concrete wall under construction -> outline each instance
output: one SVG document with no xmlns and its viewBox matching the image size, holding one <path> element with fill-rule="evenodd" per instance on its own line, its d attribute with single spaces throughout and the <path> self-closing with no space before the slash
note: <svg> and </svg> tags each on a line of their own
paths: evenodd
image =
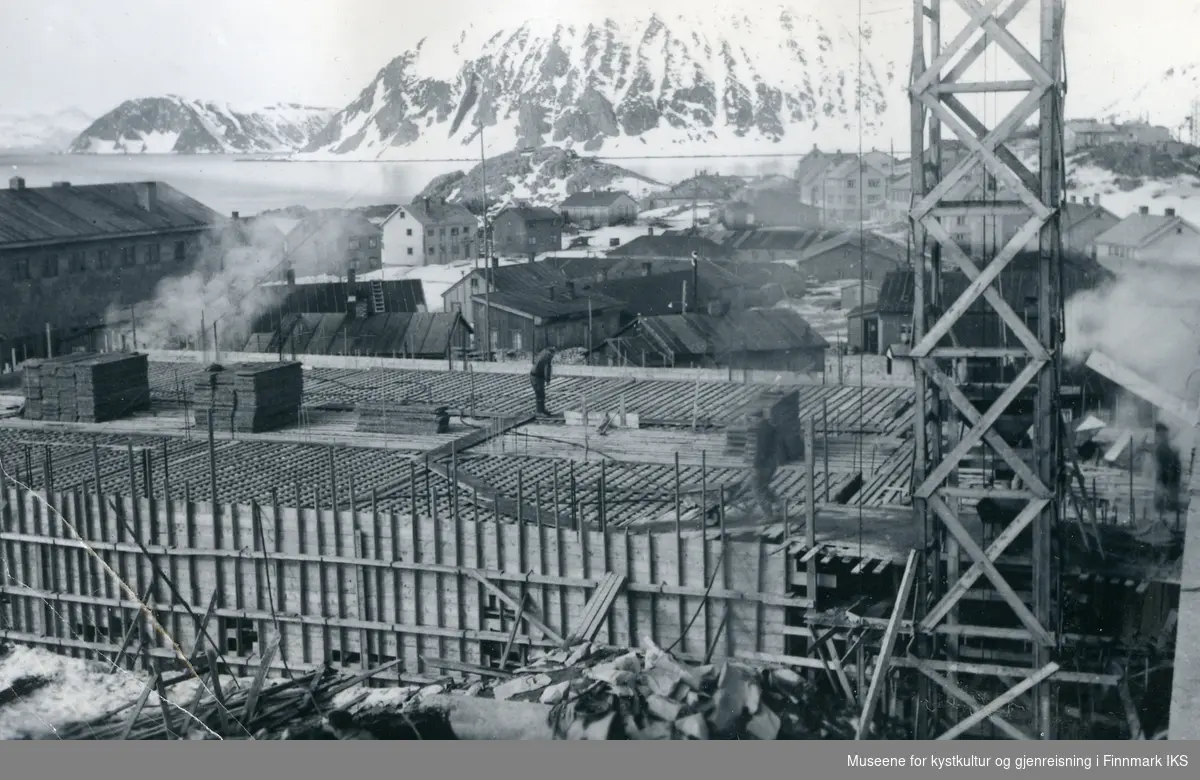
<svg viewBox="0 0 1200 780">
<path fill-rule="evenodd" d="M 783 653 L 786 610 L 808 607 L 807 599 L 787 597 L 788 557 L 768 542 L 713 541 L 680 532 L 577 532 L 569 528 L 489 522 L 490 518 L 418 517 L 394 514 L 235 505 L 223 506 L 68 492 L 48 496 L 11 487 L 6 485 L 0 544 L 6 575 L 0 594 L 0 638 L 46 646 L 72 656 L 111 657 L 124 646 L 127 658 L 173 659 L 195 646 L 201 615 L 212 612 L 205 634 L 231 668 L 249 670 L 260 665 L 272 635 L 280 639 L 272 668 L 311 666 L 322 662 L 370 668 L 399 658 L 398 677 L 432 677 L 469 667 L 498 667 L 506 645 L 514 648 L 509 661 L 518 664 L 528 648 L 556 646 L 565 636 L 592 631 L 597 641 L 634 646 L 646 637 L 689 658 Z M 170 640 L 139 616 L 135 593 L 152 608 Z"/>
</svg>

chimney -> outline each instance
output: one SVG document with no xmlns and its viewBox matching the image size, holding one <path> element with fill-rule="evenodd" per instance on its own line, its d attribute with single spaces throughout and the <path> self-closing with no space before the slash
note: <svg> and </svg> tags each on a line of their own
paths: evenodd
<svg viewBox="0 0 1200 780">
<path fill-rule="evenodd" d="M 568 280 L 565 285 L 566 298 L 571 299 L 575 299 L 575 286 L 574 281 Z"/>
<path fill-rule="evenodd" d="M 349 287 L 353 287 L 356 283 L 356 270 L 352 268 L 348 270 L 347 277 L 347 283 Z"/>
<path fill-rule="evenodd" d="M 1176 217 L 1176 210 L 1173 208 L 1166 208 L 1165 211 L 1165 216 L 1170 217 Z"/>
<path fill-rule="evenodd" d="M 1099 206 L 1101 202 L 1101 198 L 1100 194 L 1096 194 L 1093 199 L 1095 205 Z"/>
<path fill-rule="evenodd" d="M 147 211 L 152 212 L 156 210 L 157 202 L 157 182 L 143 182 L 138 187 L 138 202 L 140 207 Z"/>
<path fill-rule="evenodd" d="M 652 275 L 652 262 L 646 261 L 642 263 L 643 272 L 643 276 L 648 277 Z"/>
<path fill-rule="evenodd" d="M 239 219 L 239 212 L 237 211 L 232 211 L 231 214 L 231 218 L 235 221 Z"/>
<path fill-rule="evenodd" d="M 548 298 L 552 301 L 556 299 L 556 290 L 555 286 L 551 285 L 548 289 Z"/>
<path fill-rule="evenodd" d="M 1069 199 L 1070 203 L 1076 203 L 1077 201 L 1077 196 L 1073 195 L 1071 195 Z"/>
<path fill-rule="evenodd" d="M 10 177 L 9 184 L 9 188 L 12 190 L 25 190 L 25 178 L 18 176 Z"/>
<path fill-rule="evenodd" d="M 647 235 L 650 236 L 654 236 L 654 229 L 651 225 L 651 227 L 648 227 L 648 230 Z"/>
<path fill-rule="evenodd" d="M 1139 215 L 1149 215 L 1149 206 L 1140 206 L 1139 209 Z"/>
<path fill-rule="evenodd" d="M 1085 196 L 1083 202 L 1085 206 L 1090 206 L 1091 204 L 1091 198 L 1087 196 Z"/>
<path fill-rule="evenodd" d="M 68 188 L 71 186 L 69 181 L 54 181 L 51 186 L 55 188 Z"/>
<path fill-rule="evenodd" d="M 294 288 L 296 285 L 296 279 L 295 270 L 291 268 L 288 268 L 285 275 L 288 288 Z"/>
<path fill-rule="evenodd" d="M 494 256 L 491 259 L 491 266 L 494 270 L 499 268 L 499 261 L 498 257 Z"/>
</svg>

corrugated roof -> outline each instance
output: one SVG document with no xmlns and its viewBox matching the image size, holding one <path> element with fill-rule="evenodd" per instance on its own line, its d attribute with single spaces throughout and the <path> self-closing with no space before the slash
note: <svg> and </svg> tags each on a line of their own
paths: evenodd
<svg viewBox="0 0 1200 780">
<path fill-rule="evenodd" d="M 689 258 L 694 251 L 707 258 L 723 258 L 731 256 L 730 250 L 703 236 L 677 235 L 643 235 L 609 251 L 608 256 L 625 257 L 670 257 Z"/>
<path fill-rule="evenodd" d="M 1134 213 L 1094 238 L 1095 242 L 1133 248 L 1145 246 L 1174 227 L 1186 224 L 1182 218 L 1174 216 Z M 1197 228 L 1187 225 L 1194 232 Z"/>
<path fill-rule="evenodd" d="M 473 295 L 473 301 L 483 304 L 489 300 L 492 306 L 517 312 L 530 316 L 548 319 L 583 314 L 589 310 L 589 299 L 592 312 L 624 308 L 623 302 L 597 293 L 586 295 L 577 294 L 574 298 L 566 298 L 565 289 L 561 288 L 556 293 L 554 298 L 550 297 L 549 290 L 529 290 L 501 293 L 493 293 L 487 298 L 482 295 Z"/>
<path fill-rule="evenodd" d="M 351 289 L 347 282 L 333 282 L 332 283 L 298 284 L 293 288 L 286 288 L 281 285 L 275 287 L 272 291 L 287 290 L 276 312 L 269 315 L 277 317 L 281 314 L 322 313 L 346 312 Z M 414 312 L 426 307 L 423 286 L 420 280 L 405 279 L 378 281 L 373 284 L 381 284 L 384 294 L 385 312 Z M 357 282 L 355 292 L 361 300 L 371 300 L 371 282 Z"/>
<path fill-rule="evenodd" d="M 601 208 L 608 207 L 614 204 L 620 196 L 630 197 L 627 192 L 619 191 L 590 191 L 588 192 L 578 192 L 569 196 L 561 203 L 560 208 L 582 208 L 590 207 Z"/>
<path fill-rule="evenodd" d="M 163 182 L 128 182 L 124 183 L 0 190 L 0 246 L 59 242 L 162 231 L 202 230 L 226 220 L 222 215 Z M 156 191 L 154 210 L 148 211 L 139 205 L 139 193 L 150 184 Z"/>
<path fill-rule="evenodd" d="M 350 354 L 381 355 L 402 354 L 421 357 L 441 357 L 445 354 L 458 327 L 470 328 L 459 313 L 434 312 L 381 313 L 362 318 L 351 318 L 343 314 L 289 315 L 283 318 L 279 332 L 259 332 L 251 335 L 246 351 L 276 352 L 282 334 L 286 352 L 309 354 Z"/>
</svg>

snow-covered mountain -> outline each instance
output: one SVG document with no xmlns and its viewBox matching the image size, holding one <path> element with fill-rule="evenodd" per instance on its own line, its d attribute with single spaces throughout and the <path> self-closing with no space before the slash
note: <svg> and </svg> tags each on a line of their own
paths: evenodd
<svg viewBox="0 0 1200 780">
<path fill-rule="evenodd" d="M 201 153 L 268 153 L 289 152 L 304 147 L 329 120 L 333 110 L 292 104 L 281 104 L 250 111 L 235 109 L 227 104 L 186 99 L 175 95 L 127 100 L 88 126 L 70 145 L 68 151 L 76 154 Z"/>
<path fill-rule="evenodd" d="M 72 108 L 52 113 L 21 115 L 0 114 L 0 151 L 41 152 L 62 152 L 78 134 L 92 122 L 93 118 L 79 109 Z"/>
<path fill-rule="evenodd" d="M 546 18 L 497 26 L 478 22 L 443 39 L 426 38 L 390 62 L 349 106 L 340 111 L 306 149 L 304 156 L 364 159 L 477 158 L 480 128 L 489 154 L 548 144 L 609 155 L 731 153 L 809 148 L 812 144 L 852 146 L 859 130 L 857 85 L 859 40 L 850 28 L 787 9 L 752 16 L 699 12 L 686 16 L 651 15 L 570 22 Z M 864 23 L 861 102 L 864 133 L 887 124 L 886 113 L 908 110 L 899 81 L 906 66 L 870 53 L 871 29 Z"/>
</svg>

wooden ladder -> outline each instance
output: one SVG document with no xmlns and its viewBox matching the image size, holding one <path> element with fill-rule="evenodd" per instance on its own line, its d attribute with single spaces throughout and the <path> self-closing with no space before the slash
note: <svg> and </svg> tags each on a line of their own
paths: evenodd
<svg viewBox="0 0 1200 780">
<path fill-rule="evenodd" d="M 382 280 L 371 280 L 370 285 L 372 300 L 373 313 L 379 314 L 385 312 L 385 301 L 384 288 Z"/>
</svg>

